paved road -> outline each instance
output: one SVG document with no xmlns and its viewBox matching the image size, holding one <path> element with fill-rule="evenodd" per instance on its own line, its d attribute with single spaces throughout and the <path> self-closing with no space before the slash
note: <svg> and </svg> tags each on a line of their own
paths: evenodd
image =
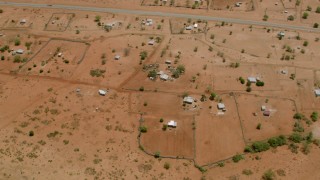
<svg viewBox="0 0 320 180">
<path fill-rule="evenodd" d="M 320 32 L 319 28 L 316 29 L 311 27 L 291 25 L 287 24 L 281 24 L 262 21 L 255 21 L 242 19 L 230 18 L 207 16 L 187 14 L 177 13 L 162 12 L 154 11 L 134 10 L 124 9 L 109 8 L 87 7 L 83 6 L 63 5 L 54 5 L 42 4 L 26 3 L 22 3 L 6 2 L 0 1 L 0 6 L 4 5 L 20 7 L 46 8 L 55 9 L 79 10 L 81 11 L 102 12 L 112 13 L 129 14 L 151 16 L 171 17 L 178 18 L 185 18 L 198 19 L 210 21 L 216 21 L 232 23 L 238 24 L 255 25 L 269 27 L 281 28 L 286 29 L 306 31 L 315 32 Z"/>
</svg>

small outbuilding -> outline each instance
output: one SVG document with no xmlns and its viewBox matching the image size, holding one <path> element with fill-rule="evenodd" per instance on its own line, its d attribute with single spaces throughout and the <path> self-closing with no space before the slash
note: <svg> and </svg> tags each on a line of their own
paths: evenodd
<svg viewBox="0 0 320 180">
<path fill-rule="evenodd" d="M 252 83 L 256 83 L 257 82 L 257 78 L 255 77 L 248 77 L 247 80 Z"/>
<path fill-rule="evenodd" d="M 187 97 L 184 97 L 183 102 L 188 104 L 192 104 L 194 102 L 194 98 L 189 96 L 185 96 Z"/>
<path fill-rule="evenodd" d="M 270 116 L 271 112 L 269 110 L 265 110 L 263 113 L 264 116 Z"/>
<path fill-rule="evenodd" d="M 315 89 L 314 92 L 316 97 L 319 97 L 320 95 L 320 89 Z"/>
<path fill-rule="evenodd" d="M 264 106 L 261 106 L 261 111 L 265 111 L 266 110 L 266 106 L 262 105 Z"/>
<path fill-rule="evenodd" d="M 278 37 L 282 37 L 281 38 L 285 36 L 285 32 L 282 31 L 278 33 Z"/>
<path fill-rule="evenodd" d="M 218 103 L 217 106 L 218 109 L 221 110 L 225 111 L 226 110 L 225 105 L 224 103 Z"/>
<path fill-rule="evenodd" d="M 155 40 L 151 39 L 153 40 L 149 40 L 148 42 L 148 45 L 154 45 L 155 44 Z"/>
<path fill-rule="evenodd" d="M 116 60 L 120 60 L 120 55 L 117 55 L 113 58 Z"/>
<path fill-rule="evenodd" d="M 166 81 L 169 79 L 169 75 L 163 73 L 163 74 L 160 75 L 160 79 Z"/>
<path fill-rule="evenodd" d="M 166 60 L 165 63 L 166 64 L 171 64 L 171 61 L 170 60 Z"/>
<path fill-rule="evenodd" d="M 98 91 L 99 95 L 104 96 L 106 95 L 107 91 L 105 90 L 101 90 L 101 89 Z"/>
<path fill-rule="evenodd" d="M 196 22 L 193 26 L 194 28 L 198 28 L 198 24 Z"/>
<path fill-rule="evenodd" d="M 184 29 L 188 30 L 192 30 L 193 28 L 193 26 L 188 26 Z"/>
<path fill-rule="evenodd" d="M 25 19 L 21 19 L 20 22 L 20 24 L 24 24 L 28 21 Z"/>
<path fill-rule="evenodd" d="M 24 50 L 23 49 L 19 49 L 15 51 L 17 54 L 23 54 L 24 52 Z"/>
<path fill-rule="evenodd" d="M 171 120 L 167 123 L 168 127 L 176 128 L 177 126 L 177 122 L 173 120 Z"/>
</svg>

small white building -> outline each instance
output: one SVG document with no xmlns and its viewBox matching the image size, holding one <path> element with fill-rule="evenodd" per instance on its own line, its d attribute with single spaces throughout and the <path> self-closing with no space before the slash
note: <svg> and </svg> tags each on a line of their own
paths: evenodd
<svg viewBox="0 0 320 180">
<path fill-rule="evenodd" d="M 188 26 L 184 29 L 188 30 L 192 30 L 193 28 L 193 26 Z"/>
<path fill-rule="evenodd" d="M 198 24 L 196 22 L 193 26 L 194 28 L 198 28 Z"/>
<path fill-rule="evenodd" d="M 106 95 L 107 91 L 105 90 L 101 90 L 101 89 L 98 91 L 99 95 L 104 96 Z"/>
<path fill-rule="evenodd" d="M 264 106 L 261 106 L 261 111 L 265 111 L 266 110 L 266 106 L 262 105 Z"/>
<path fill-rule="evenodd" d="M 120 60 L 120 55 L 117 55 L 113 58 L 116 60 Z"/>
<path fill-rule="evenodd" d="M 278 33 L 278 37 L 284 37 L 285 36 L 285 32 L 282 31 Z"/>
<path fill-rule="evenodd" d="M 223 103 L 218 103 L 217 106 L 218 109 L 221 110 L 225 110 L 225 104 Z"/>
<path fill-rule="evenodd" d="M 19 49 L 15 51 L 17 54 L 23 54 L 24 52 L 24 50 L 23 49 Z"/>
<path fill-rule="evenodd" d="M 166 64 L 171 64 L 171 61 L 170 60 L 166 60 L 165 63 Z"/>
<path fill-rule="evenodd" d="M 151 39 L 153 40 L 149 40 L 148 42 L 148 45 L 154 45 L 155 44 L 155 40 Z"/>
<path fill-rule="evenodd" d="M 25 19 L 21 19 L 20 22 L 20 24 L 24 24 L 28 21 Z"/>
<path fill-rule="evenodd" d="M 61 51 L 59 54 L 58 52 L 58 57 L 61 57 L 62 55 Z"/>
<path fill-rule="evenodd" d="M 315 89 L 314 92 L 316 96 L 316 97 L 320 96 L 320 89 Z"/>
<path fill-rule="evenodd" d="M 194 102 L 194 98 L 190 97 L 191 96 L 186 96 L 185 98 L 184 96 L 183 102 L 188 104 L 192 104 Z"/>
<path fill-rule="evenodd" d="M 168 127 L 176 128 L 177 126 L 177 122 L 173 121 L 175 120 L 171 120 L 167 123 Z"/>
<path fill-rule="evenodd" d="M 160 79 L 166 81 L 169 79 L 169 75 L 163 73 L 163 74 L 160 75 Z"/>
<path fill-rule="evenodd" d="M 147 19 L 145 25 L 150 26 L 153 24 L 153 20 L 151 19 Z"/>
<path fill-rule="evenodd" d="M 257 78 L 255 77 L 248 77 L 247 80 L 252 83 L 256 83 L 257 82 Z"/>
</svg>

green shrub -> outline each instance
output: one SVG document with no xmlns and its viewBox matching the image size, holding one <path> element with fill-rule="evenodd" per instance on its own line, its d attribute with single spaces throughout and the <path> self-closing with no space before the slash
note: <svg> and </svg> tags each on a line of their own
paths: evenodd
<svg viewBox="0 0 320 180">
<path fill-rule="evenodd" d="M 167 162 L 164 163 L 164 168 L 168 170 L 170 168 L 170 164 Z"/>
<path fill-rule="evenodd" d="M 150 72 L 149 70 L 148 77 L 156 78 L 157 74 L 156 70 L 151 70 Z"/>
<path fill-rule="evenodd" d="M 320 6 L 317 7 L 315 12 L 318 13 L 320 13 Z"/>
<path fill-rule="evenodd" d="M 18 38 L 17 37 L 14 41 L 14 45 L 17 46 L 19 46 L 21 43 L 20 39 Z"/>
<path fill-rule="evenodd" d="M 101 69 L 94 69 L 90 70 L 90 75 L 93 77 L 98 77 L 103 76 L 106 71 Z"/>
<path fill-rule="evenodd" d="M 303 19 L 307 19 L 309 15 L 307 12 L 304 12 L 302 16 Z"/>
<path fill-rule="evenodd" d="M 254 151 L 251 146 L 246 146 L 244 150 L 244 152 L 248 152 L 253 153 Z"/>
<path fill-rule="evenodd" d="M 314 123 L 315 122 L 318 120 L 318 112 L 312 112 L 311 116 L 310 117 Z"/>
<path fill-rule="evenodd" d="M 165 131 L 167 130 L 168 125 L 167 124 L 163 124 L 162 130 Z"/>
<path fill-rule="evenodd" d="M 264 86 L 264 82 L 262 81 L 258 81 L 257 83 L 256 81 L 256 86 L 260 86 L 258 87 L 263 86 Z"/>
<path fill-rule="evenodd" d="M 302 136 L 298 133 L 293 133 L 289 138 L 290 140 L 296 143 L 299 143 L 303 140 Z"/>
<path fill-rule="evenodd" d="M 158 151 L 156 152 L 155 152 L 154 156 L 155 158 L 159 158 L 160 156 L 160 152 Z"/>
<path fill-rule="evenodd" d="M 253 172 L 252 171 L 248 169 L 244 169 L 242 172 L 242 174 L 247 175 L 248 176 L 253 174 Z"/>
<path fill-rule="evenodd" d="M 245 84 L 245 79 L 243 77 L 239 77 L 239 82 L 240 80 L 241 84 Z"/>
<path fill-rule="evenodd" d="M 144 87 L 142 85 L 139 89 L 139 91 L 144 91 Z"/>
<path fill-rule="evenodd" d="M 147 127 L 143 126 L 141 126 L 140 125 L 139 130 L 141 133 L 146 133 L 147 131 Z"/>
<path fill-rule="evenodd" d="M 209 99 L 212 100 L 214 100 L 215 99 L 217 95 L 216 94 L 212 92 L 210 95 Z"/>
<path fill-rule="evenodd" d="M 252 145 L 252 149 L 256 152 L 260 152 L 269 150 L 270 149 L 270 145 L 268 143 L 264 142 L 254 142 Z"/>
<path fill-rule="evenodd" d="M 245 158 L 241 155 L 239 154 L 236 155 L 232 157 L 233 162 L 237 163 L 238 162 L 243 159 Z"/>
<path fill-rule="evenodd" d="M 269 143 L 271 147 L 275 147 L 285 145 L 286 143 L 286 139 L 285 137 L 281 135 L 282 136 L 270 138 L 268 141 L 268 143 Z"/>
<path fill-rule="evenodd" d="M 163 118 L 160 118 L 160 119 L 161 124 L 164 120 Z"/>
<path fill-rule="evenodd" d="M 34 136 L 34 131 L 29 131 L 29 135 L 30 137 Z"/>
<path fill-rule="evenodd" d="M 262 179 L 265 180 L 271 180 L 275 179 L 275 173 L 270 169 L 268 170 L 263 174 Z"/>
<path fill-rule="evenodd" d="M 300 119 L 304 118 L 304 115 L 300 113 L 294 113 L 296 114 L 292 117 L 295 119 L 302 120 Z"/>
</svg>

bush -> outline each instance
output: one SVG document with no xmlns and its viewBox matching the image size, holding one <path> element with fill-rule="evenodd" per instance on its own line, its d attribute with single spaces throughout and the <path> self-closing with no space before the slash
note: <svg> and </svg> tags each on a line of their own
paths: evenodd
<svg viewBox="0 0 320 180">
<path fill-rule="evenodd" d="M 168 125 L 167 124 L 163 124 L 162 130 L 165 131 L 167 130 Z"/>
<path fill-rule="evenodd" d="M 292 153 L 298 153 L 298 147 L 300 146 L 295 145 L 297 144 L 291 143 L 288 147 Z"/>
<path fill-rule="evenodd" d="M 238 154 L 232 157 L 233 162 L 237 163 L 238 162 L 243 159 L 244 159 L 242 155 Z"/>
<path fill-rule="evenodd" d="M 164 168 L 168 170 L 170 168 L 170 164 L 167 162 L 165 162 L 164 167 Z"/>
<path fill-rule="evenodd" d="M 318 112 L 312 112 L 311 116 L 310 117 L 314 123 L 315 122 L 318 120 Z"/>
<path fill-rule="evenodd" d="M 246 90 L 247 92 L 251 92 L 252 88 L 251 90 L 251 87 L 248 86 Z"/>
<path fill-rule="evenodd" d="M 258 81 L 257 83 L 256 81 L 256 86 L 260 87 L 264 86 L 264 82 L 262 81 Z"/>
<path fill-rule="evenodd" d="M 179 66 L 175 69 L 181 74 L 185 72 L 185 68 L 184 65 L 177 65 Z"/>
<path fill-rule="evenodd" d="M 303 19 L 307 19 L 309 15 L 307 12 L 304 12 L 302 16 Z"/>
<path fill-rule="evenodd" d="M 268 141 L 268 143 L 269 143 L 271 147 L 275 147 L 285 145 L 286 143 L 286 139 L 285 137 L 281 135 L 282 136 L 270 138 Z"/>
<path fill-rule="evenodd" d="M 262 177 L 263 180 L 271 180 L 275 179 L 275 173 L 270 169 L 264 173 Z"/>
<path fill-rule="evenodd" d="M 34 136 L 34 132 L 33 131 L 29 131 L 29 135 L 30 137 Z"/>
<path fill-rule="evenodd" d="M 21 61 L 21 57 L 18 55 L 17 54 L 14 58 L 14 61 L 12 62 L 16 63 L 20 63 Z"/>
<path fill-rule="evenodd" d="M 142 85 L 139 89 L 139 91 L 144 91 L 144 87 Z"/>
<path fill-rule="evenodd" d="M 4 10 L 0 9 L 0 13 L 3 13 L 3 11 Z"/>
<path fill-rule="evenodd" d="M 163 118 L 160 118 L 160 119 L 161 124 L 164 120 Z"/>
<path fill-rule="evenodd" d="M 320 6 L 317 7 L 315 12 L 318 13 L 320 13 Z"/>
<path fill-rule="evenodd" d="M 157 74 L 156 70 L 151 70 L 150 72 L 149 70 L 148 77 L 156 78 Z"/>
<path fill-rule="evenodd" d="M 260 130 L 262 125 L 260 124 L 262 123 L 259 123 L 256 128 L 256 129 Z"/>
<path fill-rule="evenodd" d="M 287 20 L 292 21 L 294 20 L 294 16 L 292 15 L 291 15 L 287 17 Z"/>
<path fill-rule="evenodd" d="M 303 143 L 301 150 L 305 155 L 306 153 L 306 155 L 310 153 L 310 148 L 311 148 L 309 143 L 305 142 L 306 143 Z"/>
<path fill-rule="evenodd" d="M 101 18 L 101 16 L 97 15 L 96 17 L 95 15 L 95 20 L 93 21 L 97 22 L 100 22 Z"/>
<path fill-rule="evenodd" d="M 314 23 L 313 28 L 318 28 L 319 26 L 319 24 L 318 23 Z"/>
<path fill-rule="evenodd" d="M 242 77 L 240 77 L 239 80 L 241 83 L 241 84 L 245 84 L 245 79 Z"/>
<path fill-rule="evenodd" d="M 155 152 L 154 156 L 155 158 L 159 158 L 160 156 L 160 152 L 156 151 L 158 152 Z"/>
<path fill-rule="evenodd" d="M 303 140 L 302 136 L 298 133 L 293 133 L 289 138 L 290 140 L 296 143 L 299 143 Z"/>
<path fill-rule="evenodd" d="M 90 75 L 93 77 L 98 77 L 103 76 L 106 71 L 105 70 L 97 69 L 93 69 L 91 70 L 90 71 Z"/>
<path fill-rule="evenodd" d="M 296 119 L 300 120 L 304 118 L 304 115 L 300 113 L 294 113 L 296 114 L 292 117 L 295 119 Z"/>
<path fill-rule="evenodd" d="M 15 47 L 16 46 L 18 46 L 22 43 L 21 42 L 19 38 L 16 38 L 14 42 Z"/>
<path fill-rule="evenodd" d="M 212 92 L 210 95 L 209 99 L 212 101 L 215 99 L 217 95 L 216 94 Z"/>
<path fill-rule="evenodd" d="M 141 133 L 146 133 L 147 131 L 147 127 L 143 126 L 141 126 L 140 125 L 139 130 Z"/>
<path fill-rule="evenodd" d="M 251 146 L 246 146 L 244 150 L 244 152 L 248 152 L 253 153 L 254 151 Z"/>
<path fill-rule="evenodd" d="M 246 175 L 249 176 L 247 175 L 252 175 L 254 173 L 252 171 L 248 169 L 244 169 L 242 172 L 242 174 Z"/>
<path fill-rule="evenodd" d="M 270 145 L 268 143 L 264 142 L 254 142 L 252 145 L 252 149 L 256 152 L 260 152 L 269 150 L 270 149 Z"/>
<path fill-rule="evenodd" d="M 140 54 L 140 58 L 141 60 L 145 60 L 148 54 L 146 51 L 142 51 Z"/>
<path fill-rule="evenodd" d="M 306 46 L 304 47 L 308 46 L 308 41 L 304 41 L 303 46 Z"/>
</svg>

